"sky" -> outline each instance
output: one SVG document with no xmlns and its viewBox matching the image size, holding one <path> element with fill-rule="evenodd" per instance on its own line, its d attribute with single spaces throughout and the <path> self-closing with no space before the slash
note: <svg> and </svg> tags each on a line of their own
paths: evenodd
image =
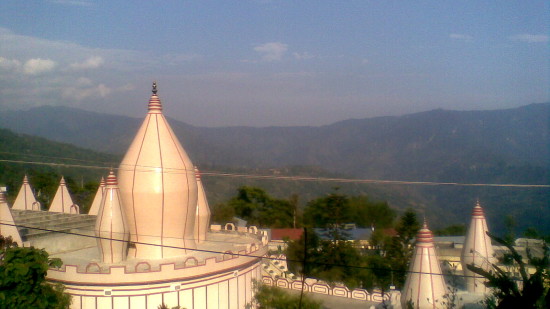
<svg viewBox="0 0 550 309">
<path fill-rule="evenodd" d="M 454 110 L 482 110 L 508 108 L 549 101 L 549 39 L 550 9 L 548 1 L 332 1 L 250 0 L 228 1 L 127 1 L 47 0 L 24 1 L 6 0 L 0 2 L 0 111 L 30 108 L 43 105 L 69 106 L 97 112 L 144 117 L 153 81 L 157 81 L 165 115 L 198 126 L 262 126 L 325 125 L 346 119 L 408 114 L 440 108 Z"/>
</svg>

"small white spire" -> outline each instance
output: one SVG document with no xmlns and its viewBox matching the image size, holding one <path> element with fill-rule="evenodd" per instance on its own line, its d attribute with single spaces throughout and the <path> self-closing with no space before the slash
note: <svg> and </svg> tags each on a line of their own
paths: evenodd
<svg viewBox="0 0 550 309">
<path fill-rule="evenodd" d="M 88 214 L 91 215 L 97 215 L 101 204 L 103 195 L 105 188 L 105 181 L 103 177 L 102 177 L 97 191 L 89 211 Z"/>
<path fill-rule="evenodd" d="M 407 304 L 410 300 L 414 304 L 414 308 L 439 308 L 436 304 L 440 304 L 444 300 L 443 296 L 447 293 L 447 288 L 436 253 L 432 233 L 428 228 L 427 221 L 424 219 L 424 226 L 419 231 L 416 238 L 416 243 L 406 280 L 401 296 L 401 303 L 403 308 L 407 308 Z"/>
<path fill-rule="evenodd" d="M 195 228 L 194 237 L 198 243 L 204 242 L 206 239 L 206 235 L 209 228 L 211 212 L 209 206 L 204 188 L 202 184 L 200 173 L 197 167 L 194 168 L 197 182 L 197 186 L 198 192 L 196 213 L 195 222 Z"/>
<path fill-rule="evenodd" d="M 29 183 L 27 175 L 24 175 L 23 183 L 12 207 L 13 209 L 24 210 L 40 210 L 40 204 L 37 202 L 32 189 Z"/>
<path fill-rule="evenodd" d="M 22 247 L 22 240 L 14 221 L 11 211 L 6 200 L 4 192 L 0 192 L 0 235 L 7 237 L 11 236 L 12 240 Z"/>
<path fill-rule="evenodd" d="M 125 215 L 120 196 L 117 179 L 112 170 L 111 170 L 107 178 L 105 189 L 96 220 L 95 230 L 95 234 L 98 238 L 97 241 L 101 256 L 102 262 L 107 263 L 117 263 L 127 259 L 127 249 L 129 237 L 129 231 Z"/>
<path fill-rule="evenodd" d="M 60 181 L 60 184 L 53 199 L 49 209 L 50 212 L 73 213 L 79 213 L 79 206 L 73 203 L 73 201 L 67 188 L 66 183 L 63 176 Z"/>
<path fill-rule="evenodd" d="M 473 264 L 486 270 L 490 270 L 492 263 L 496 262 L 496 260 L 490 238 L 487 234 L 488 230 L 487 224 L 483 210 L 478 199 L 473 209 L 471 222 L 467 232 L 461 256 L 461 261 L 463 270 L 466 277 L 467 288 L 470 293 L 487 293 L 489 291 L 484 284 L 485 280 L 484 278 L 468 270 L 466 265 Z"/>
</svg>

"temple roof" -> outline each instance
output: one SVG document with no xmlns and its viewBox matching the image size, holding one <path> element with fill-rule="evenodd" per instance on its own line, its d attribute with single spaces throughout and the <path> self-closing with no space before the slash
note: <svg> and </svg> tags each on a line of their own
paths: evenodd
<svg viewBox="0 0 550 309">
<path fill-rule="evenodd" d="M 136 252 L 130 252 L 134 257 L 149 256 L 160 258 L 184 254 L 186 250 L 179 250 L 174 248 L 195 248 L 194 231 L 198 191 L 193 164 L 166 119 L 162 113 L 162 104 L 157 94 L 158 90 L 155 82 L 148 104 L 148 112 L 143 122 L 120 165 L 118 172 L 118 180 L 125 211 L 129 219 L 131 241 L 152 243 L 160 246 L 152 246 L 136 245 Z"/>
<path fill-rule="evenodd" d="M 23 183 L 15 201 L 12 207 L 13 209 L 26 210 L 40 210 L 40 204 L 34 204 L 38 203 L 34 195 L 31 187 L 29 183 L 27 175 L 24 175 Z"/>
<path fill-rule="evenodd" d="M 406 281 L 402 291 L 401 306 L 406 307 L 408 300 L 412 301 L 415 308 L 439 308 L 439 303 L 444 300 L 443 296 L 447 291 L 446 285 L 437 256 L 433 239 L 433 234 L 429 229 L 425 220 L 422 228 L 419 231 L 416 238 L 416 243 L 412 259 L 410 263 Z"/>
<path fill-rule="evenodd" d="M 52 212 L 75 213 L 79 213 L 78 206 L 74 204 L 72 199 L 67 188 L 66 183 L 64 177 L 62 177 L 58 188 L 50 206 L 49 211 Z"/>
</svg>

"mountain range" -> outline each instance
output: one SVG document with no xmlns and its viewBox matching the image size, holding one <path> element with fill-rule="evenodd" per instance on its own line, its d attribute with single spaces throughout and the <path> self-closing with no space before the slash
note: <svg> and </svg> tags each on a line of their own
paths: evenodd
<svg viewBox="0 0 550 309">
<path fill-rule="evenodd" d="M 239 169 L 282 169 L 295 166 L 308 166 L 346 177 L 366 179 L 478 184 L 482 183 L 501 184 L 550 184 L 550 103 L 539 103 L 512 109 L 485 111 L 461 111 L 435 110 L 401 116 L 346 120 L 329 125 L 316 127 L 221 127 L 213 128 L 192 126 L 170 118 L 170 124 L 194 162 L 201 167 L 224 166 Z M 44 106 L 24 111 L 1 112 L 0 126 L 16 132 L 43 137 L 55 141 L 67 143 L 101 152 L 120 155 L 127 149 L 142 119 L 84 111 L 73 108 Z M 425 211 L 440 216 L 448 216 L 451 222 L 466 219 L 476 197 L 481 200 L 490 216 L 512 215 L 520 226 L 532 225 L 550 233 L 550 188 L 487 187 L 440 185 L 425 186 L 415 185 L 406 187 L 394 186 L 385 187 L 400 193 L 408 192 Z M 500 229 L 504 224 L 496 222 Z"/>
</svg>

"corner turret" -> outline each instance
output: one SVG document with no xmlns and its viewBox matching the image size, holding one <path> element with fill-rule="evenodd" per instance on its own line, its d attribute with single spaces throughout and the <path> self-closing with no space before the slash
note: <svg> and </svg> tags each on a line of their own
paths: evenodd
<svg viewBox="0 0 550 309">
<path fill-rule="evenodd" d="M 4 192 L 0 192 L 0 235 L 7 237 L 11 236 L 12 240 L 18 244 L 18 246 L 22 246 L 23 243 L 20 235 L 14 221 L 13 216 L 7 202 Z"/>
<path fill-rule="evenodd" d="M 492 263 L 496 262 L 496 260 L 490 237 L 487 235 L 488 229 L 483 210 L 478 200 L 472 212 L 472 217 L 470 225 L 467 232 L 461 256 L 461 261 L 463 270 L 466 277 L 467 291 L 473 293 L 487 293 L 489 291 L 484 284 L 485 280 L 484 278 L 468 270 L 466 265 L 473 264 L 486 270 L 490 270 Z"/>
<path fill-rule="evenodd" d="M 435 250 L 432 233 L 428 228 L 425 221 L 423 227 L 419 231 L 416 238 L 416 243 L 406 280 L 401 296 L 401 304 L 403 308 L 407 308 L 408 301 L 412 301 L 414 309 L 432 309 L 439 308 L 441 303 L 444 299 L 443 297 L 447 292 L 447 288 Z"/>
<path fill-rule="evenodd" d="M 97 241 L 101 256 L 102 262 L 107 263 L 117 263 L 126 260 L 129 235 L 129 231 L 125 214 L 123 209 L 116 177 L 111 169 L 106 181 L 105 190 L 98 212 L 98 215 L 95 227 L 95 235 L 98 237 Z"/>
<path fill-rule="evenodd" d="M 196 211 L 195 228 L 195 236 L 196 241 L 200 243 L 205 241 L 208 230 L 210 224 L 210 220 L 211 212 L 209 206 L 204 188 L 202 184 L 201 177 L 199 170 L 195 166 L 195 173 L 197 181 L 198 192 L 197 207 Z"/>
<path fill-rule="evenodd" d="M 70 195 L 65 182 L 64 177 L 61 177 L 60 184 L 53 199 L 49 209 L 50 212 L 59 212 L 64 213 L 79 214 L 79 206 L 73 203 L 73 201 Z"/>
<path fill-rule="evenodd" d="M 105 181 L 103 177 L 102 177 L 100 181 L 100 184 L 97 191 L 89 211 L 88 214 L 91 215 L 98 215 L 99 210 L 102 200 L 103 194 L 105 190 Z"/>
<path fill-rule="evenodd" d="M 27 175 L 24 175 L 23 183 L 12 207 L 13 209 L 22 210 L 41 210 L 40 202 L 37 202 L 30 185 L 28 179 Z"/>
</svg>

